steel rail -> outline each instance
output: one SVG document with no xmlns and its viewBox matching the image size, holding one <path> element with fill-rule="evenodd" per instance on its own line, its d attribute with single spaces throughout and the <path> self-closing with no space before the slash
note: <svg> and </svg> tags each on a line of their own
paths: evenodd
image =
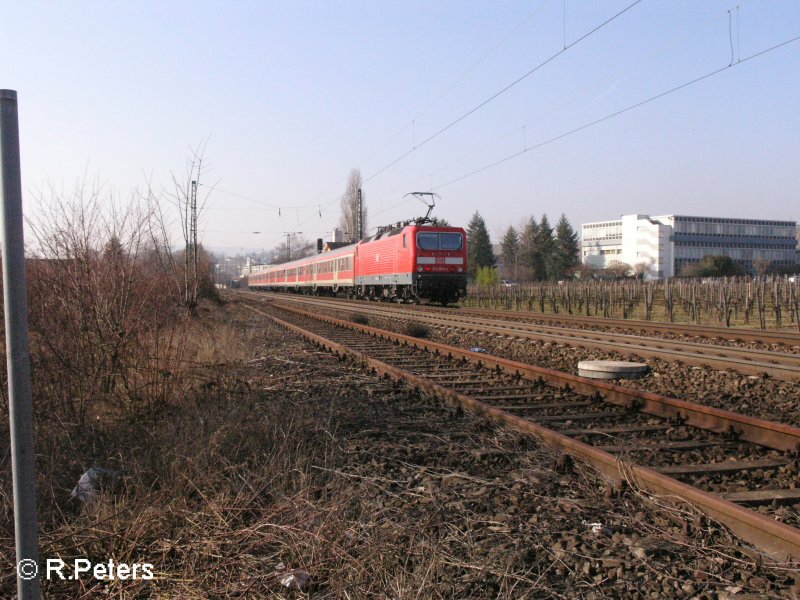
<svg viewBox="0 0 800 600">
<path fill-rule="evenodd" d="M 694 354 L 716 356 L 723 358 L 737 359 L 768 364 L 772 362 L 793 367 L 797 370 L 797 375 L 800 376 L 800 355 L 796 354 L 709 344 L 681 340 L 677 341 L 668 339 L 629 334 L 610 333 L 533 324 L 525 322 L 500 320 L 494 320 L 494 323 L 503 323 L 503 325 L 493 325 L 510 329 L 508 335 L 515 334 L 521 326 L 523 332 L 563 337 L 565 336 L 588 342 L 601 341 L 605 344 L 613 344 L 618 346 L 623 345 L 645 350 L 653 346 L 663 351 L 690 352 Z M 450 322 L 470 324 L 470 319 L 481 320 L 492 327 L 492 323 L 487 319 L 465 315 L 443 315 L 439 317 L 425 317 L 445 319 Z"/>
<path fill-rule="evenodd" d="M 505 321 L 501 324 L 478 322 L 465 315 L 455 315 L 451 312 L 433 315 L 416 312 L 412 316 L 409 311 L 379 306 L 362 308 L 368 312 L 398 318 L 409 318 L 435 325 L 444 322 L 454 327 L 512 337 L 567 344 L 591 349 L 612 350 L 625 354 L 633 353 L 643 358 L 657 358 L 670 361 L 681 361 L 687 364 L 722 369 L 734 369 L 741 373 L 758 376 L 765 375 L 788 381 L 800 378 L 800 355 L 729 347 L 620 334 L 576 330 Z M 295 303 L 333 307 L 348 310 L 355 309 L 332 301 L 289 297 L 280 300 Z"/>
<path fill-rule="evenodd" d="M 609 478 L 617 481 L 625 480 L 651 493 L 676 501 L 683 501 L 726 526 L 743 539 L 779 560 L 800 560 L 800 530 L 696 488 L 649 468 L 627 463 L 606 452 L 520 417 L 383 362 L 246 304 L 250 309 L 301 335 L 338 355 L 350 355 L 381 374 L 409 381 L 421 389 L 478 414 L 500 421 L 539 438 L 547 445 L 587 461 Z M 292 308 L 281 307 L 286 311 L 333 325 L 454 357 L 463 358 L 476 365 L 490 366 L 528 378 L 533 375 L 554 383 L 559 381 L 579 391 L 594 389 L 614 392 L 603 399 L 621 404 L 628 395 L 635 396 L 640 393 L 616 385 L 601 383 L 563 373 L 541 369 L 495 357 L 482 355 L 478 358 L 459 349 L 363 325 L 347 322 Z M 730 419 L 731 423 L 748 424 L 755 430 L 775 429 L 782 446 L 789 441 L 796 450 L 800 437 L 800 429 L 699 406 L 650 394 L 643 394 L 652 406 L 665 401 L 667 406 L 688 411 L 695 409 L 714 418 L 709 427 L 718 432 L 715 423 Z"/>
<path fill-rule="evenodd" d="M 753 341 L 768 344 L 781 344 L 791 346 L 800 346 L 800 333 L 789 331 L 766 331 L 738 326 L 730 327 L 699 325 L 688 323 L 677 323 L 649 321 L 638 319 L 619 319 L 607 317 L 596 317 L 579 315 L 555 314 L 525 311 L 472 308 L 462 308 L 461 311 L 493 317 L 501 317 L 507 319 L 522 319 L 581 324 L 609 328 L 635 329 L 657 333 L 671 333 L 690 337 L 717 338 L 735 341 Z M 438 312 L 452 312 L 450 309 L 426 306 L 422 309 Z"/>
<path fill-rule="evenodd" d="M 524 310 L 509 310 L 461 307 L 456 310 L 452 308 L 445 308 L 428 305 L 408 305 L 412 311 L 450 314 L 458 312 L 508 320 L 533 320 L 580 324 L 608 328 L 636 329 L 654 333 L 669 333 L 691 337 L 698 337 L 710 339 L 717 338 L 743 342 L 747 341 L 760 342 L 766 344 L 781 344 L 789 346 L 800 346 L 800 332 L 773 330 L 763 330 L 739 326 L 727 327 L 656 321 L 648 321 L 640 319 L 624 319 L 578 315 L 544 313 Z M 347 300 L 348 304 L 372 305 L 367 301 Z M 252 292 L 256 294 L 264 294 L 264 292 Z M 283 298 L 286 294 L 280 294 Z"/>
<path fill-rule="evenodd" d="M 744 440 L 782 451 L 800 451 L 800 428 L 656 394 L 584 377 L 485 354 L 477 354 L 471 351 L 440 343 L 413 337 L 302 310 L 297 308 L 280 305 L 280 309 L 335 325 L 365 332 L 420 348 L 466 360 L 471 363 L 491 367 L 503 372 L 536 381 L 540 380 L 557 387 L 567 387 L 584 395 L 597 395 L 605 401 L 625 407 L 637 407 L 643 412 L 665 418 L 679 420 L 696 427 L 719 433 L 725 432 Z"/>
</svg>

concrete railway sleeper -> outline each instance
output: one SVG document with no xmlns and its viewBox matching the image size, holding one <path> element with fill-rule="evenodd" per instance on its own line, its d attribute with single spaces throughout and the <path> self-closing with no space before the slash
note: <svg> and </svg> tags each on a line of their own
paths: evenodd
<svg viewBox="0 0 800 600">
<path fill-rule="evenodd" d="M 608 477 L 687 503 L 721 523 L 763 551 L 779 559 L 800 560 L 800 490 L 796 490 L 800 429 L 634 390 L 485 355 L 477 355 L 448 346 L 285 307 L 274 307 L 271 314 L 249 307 L 337 354 L 353 356 L 379 373 L 406 380 L 444 400 L 531 433 L 550 446 L 587 461 Z M 759 506 L 759 512 L 745 506 Z"/>
</svg>

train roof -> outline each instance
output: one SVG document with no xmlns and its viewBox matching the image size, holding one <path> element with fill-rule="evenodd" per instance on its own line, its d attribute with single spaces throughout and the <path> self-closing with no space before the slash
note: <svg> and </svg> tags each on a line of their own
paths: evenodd
<svg viewBox="0 0 800 600">
<path fill-rule="evenodd" d="M 330 251 L 318 253 L 288 262 L 268 265 L 254 272 L 273 269 L 286 269 L 306 264 L 311 261 L 315 262 L 335 258 L 344 255 L 352 254 L 357 244 L 350 244 Z"/>
<path fill-rule="evenodd" d="M 372 236 L 362 239 L 360 243 L 367 243 L 373 241 L 390 237 L 398 234 L 407 229 L 428 229 L 438 231 L 455 231 L 460 232 L 464 231 L 463 228 L 450 226 L 432 225 L 425 224 L 421 225 L 411 223 L 407 224 L 403 224 L 398 227 L 388 228 Z"/>
<path fill-rule="evenodd" d="M 272 269 L 283 269 L 292 268 L 312 262 L 316 262 L 338 257 L 344 255 L 352 254 L 358 245 L 394 236 L 399 234 L 403 231 L 409 229 L 423 229 L 439 231 L 451 231 L 464 232 L 463 228 L 450 226 L 409 224 L 392 228 L 362 239 L 361 241 L 344 246 L 325 252 L 319 253 L 284 263 L 268 265 L 254 272 Z"/>
</svg>

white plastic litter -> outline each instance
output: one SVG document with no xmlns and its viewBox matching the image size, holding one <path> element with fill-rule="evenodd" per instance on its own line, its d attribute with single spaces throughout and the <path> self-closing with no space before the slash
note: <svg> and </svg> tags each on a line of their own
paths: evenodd
<svg viewBox="0 0 800 600">
<path fill-rule="evenodd" d="M 100 467 L 92 467 L 82 474 L 76 486 L 71 492 L 71 497 L 75 498 L 82 502 L 93 502 L 97 497 L 98 491 L 101 481 L 115 477 L 115 472 L 111 470 Z"/>
<path fill-rule="evenodd" d="M 593 533 L 601 533 L 604 529 L 602 523 L 596 522 L 592 522 L 582 521 L 582 523 L 585 528 Z"/>
<path fill-rule="evenodd" d="M 281 562 L 276 565 L 275 570 L 275 574 L 279 576 L 279 582 L 286 587 L 291 590 L 299 591 L 308 584 L 310 580 L 310 576 L 305 570 L 296 569 L 286 573 L 286 565 Z"/>
<path fill-rule="evenodd" d="M 280 578 L 280 583 L 289 589 L 299 591 L 303 589 L 310 579 L 310 575 L 306 572 L 302 570 L 296 570 Z"/>
</svg>

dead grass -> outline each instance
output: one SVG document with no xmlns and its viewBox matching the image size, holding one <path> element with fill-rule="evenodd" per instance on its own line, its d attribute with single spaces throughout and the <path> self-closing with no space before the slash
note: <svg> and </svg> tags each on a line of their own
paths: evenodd
<svg viewBox="0 0 800 600">
<path fill-rule="evenodd" d="M 100 582 L 90 579 L 45 584 L 46 597 L 267 598 L 431 598 L 634 597 L 641 592 L 690 597 L 679 588 L 689 582 L 697 593 L 737 586 L 753 592 L 748 577 L 763 578 L 765 595 L 791 578 L 726 548 L 730 540 L 709 529 L 698 529 L 688 541 L 670 519 L 644 515 L 638 497 L 622 495 L 607 504 L 602 481 L 594 471 L 575 463 L 559 469 L 556 454 L 530 439 L 440 406 L 437 401 L 361 371 L 228 304 L 205 313 L 187 330 L 185 392 L 151 412 L 105 415 L 79 438 L 70 427 L 37 432 L 58 437 L 40 459 L 40 492 L 51 497 L 42 510 L 41 556 L 155 564 L 155 581 Z M 92 465 L 114 468 L 122 475 L 119 486 L 103 493 L 95 504 L 83 505 L 68 497 L 79 474 Z M 680 544 L 681 554 L 632 559 L 623 541 L 656 534 Z M 13 594 L 13 542 L 7 525 L 0 540 L 0 597 Z M 312 578 L 304 593 L 291 592 L 280 583 L 279 564 L 308 572 Z M 612 527 L 617 537 L 587 535 L 585 521 Z M 610 572 L 604 561 L 620 561 Z M 704 569 L 706 582 L 693 580 Z"/>
</svg>

